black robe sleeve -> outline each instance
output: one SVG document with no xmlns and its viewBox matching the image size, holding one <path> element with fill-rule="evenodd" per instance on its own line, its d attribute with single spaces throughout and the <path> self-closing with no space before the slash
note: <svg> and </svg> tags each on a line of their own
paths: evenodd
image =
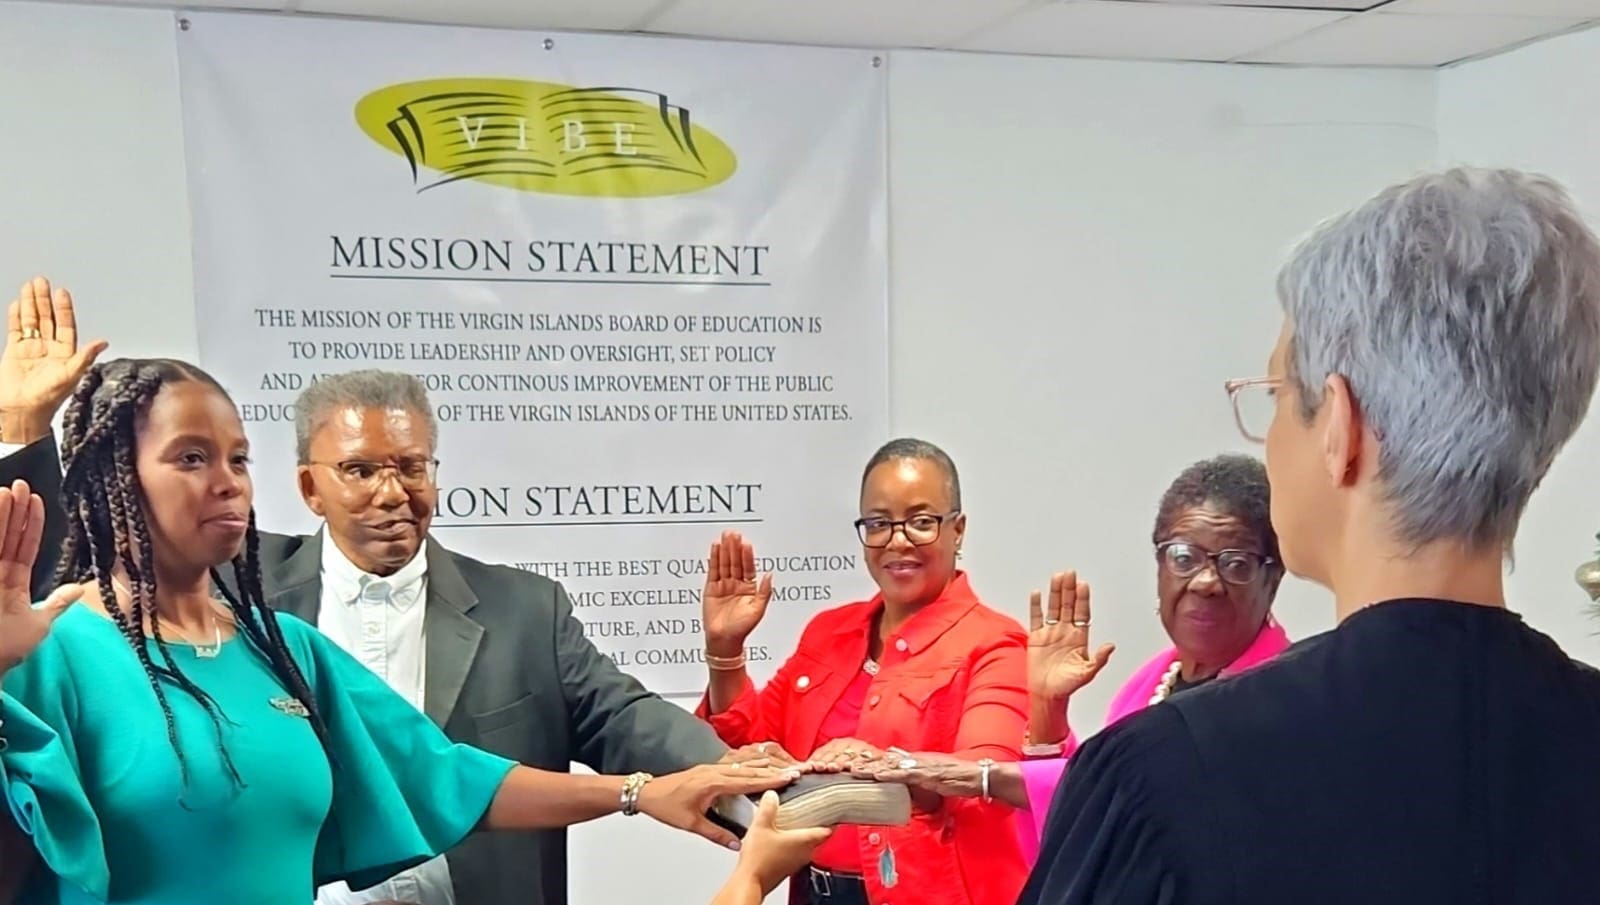
<svg viewBox="0 0 1600 905">
<path fill-rule="evenodd" d="M 1075 755 L 1053 799 L 1042 839 L 1039 857 L 1018 905 L 1207 905 L 1230 901 L 1225 857 L 1217 850 L 1217 825 L 1207 802 L 1200 761 L 1181 717 L 1172 707 L 1156 706 L 1123 721 L 1087 742 Z"/>
</svg>

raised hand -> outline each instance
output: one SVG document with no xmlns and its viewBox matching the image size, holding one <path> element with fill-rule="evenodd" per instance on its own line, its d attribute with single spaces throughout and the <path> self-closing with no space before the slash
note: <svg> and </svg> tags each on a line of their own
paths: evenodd
<svg viewBox="0 0 1600 905">
<path fill-rule="evenodd" d="M 737 836 L 709 821 L 706 814 L 718 797 L 729 795 L 746 795 L 782 788 L 799 777 L 796 771 L 728 764 L 709 764 L 697 766 L 647 782 L 640 790 L 638 804 L 640 811 L 667 825 L 693 832 L 726 847 L 739 848 Z"/>
<path fill-rule="evenodd" d="M 23 285 L 8 311 L 8 332 L 4 352 L 0 356 L 0 439 L 12 443 L 29 443 L 49 433 L 51 419 L 107 344 L 99 339 L 79 348 L 74 308 L 70 293 L 59 287 L 53 290 L 47 279 L 38 277 Z"/>
<path fill-rule="evenodd" d="M 0 488 L 0 674 L 10 670 L 34 651 L 48 633 L 56 618 L 84 593 L 79 585 L 67 585 L 57 590 L 42 607 L 36 608 L 32 605 L 30 588 L 33 565 L 37 555 L 44 524 L 44 510 L 41 498 L 31 493 L 27 484 L 19 479 L 10 488 Z"/>
<path fill-rule="evenodd" d="M 737 657 L 742 653 L 745 640 L 756 627 L 765 613 L 772 591 L 772 579 L 770 574 L 757 577 L 753 546 L 736 531 L 727 531 L 712 545 L 703 597 L 703 622 L 708 652 L 716 656 Z"/>
<path fill-rule="evenodd" d="M 1041 609 L 1041 593 L 1035 590 L 1030 597 L 1030 632 L 1028 646 L 1028 677 L 1030 694 L 1037 700 L 1063 701 L 1091 681 L 1107 663 L 1114 649 L 1112 644 L 1103 644 L 1091 654 L 1089 648 L 1091 612 L 1089 583 L 1078 579 L 1076 572 L 1055 573 L 1052 578 L 1047 606 Z"/>
</svg>

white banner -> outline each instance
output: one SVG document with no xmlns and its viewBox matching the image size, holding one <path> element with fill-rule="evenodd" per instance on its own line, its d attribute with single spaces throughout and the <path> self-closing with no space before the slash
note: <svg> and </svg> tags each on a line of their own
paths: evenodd
<svg viewBox="0 0 1600 905">
<path fill-rule="evenodd" d="M 561 579 L 596 645 L 656 691 L 696 695 L 704 684 L 699 597 L 708 545 L 727 526 L 746 532 L 776 583 L 775 601 L 748 652 L 757 676 L 770 674 L 814 611 L 869 591 L 852 528 L 859 468 L 887 431 L 885 71 L 871 52 L 399 25 L 232 14 L 180 16 L 179 55 L 194 234 L 195 288 L 202 363 L 235 393 L 253 445 L 260 524 L 278 532 L 316 528 L 294 489 L 293 399 L 317 376 L 370 367 L 415 373 L 426 381 L 440 422 L 440 504 L 432 531 L 449 548 Z"/>
</svg>

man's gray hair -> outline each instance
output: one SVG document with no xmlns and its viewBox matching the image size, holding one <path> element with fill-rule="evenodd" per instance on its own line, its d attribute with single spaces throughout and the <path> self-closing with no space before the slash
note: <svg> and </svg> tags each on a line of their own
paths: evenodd
<svg viewBox="0 0 1600 905">
<path fill-rule="evenodd" d="M 436 446 L 438 436 L 434 413 L 423 382 L 411 374 L 378 370 L 360 370 L 320 378 L 301 392 L 295 405 L 297 453 L 300 464 L 309 464 L 311 439 L 335 412 L 348 408 L 393 410 L 397 409 L 408 410 L 419 416 L 428 428 L 430 446 Z"/>
<path fill-rule="evenodd" d="M 1381 441 L 1377 473 L 1399 538 L 1415 545 L 1453 538 L 1477 548 L 1509 547 L 1529 498 L 1587 411 L 1600 369 L 1600 245 L 1563 188 L 1549 178 L 1508 170 L 1452 169 L 1388 188 L 1364 205 L 1323 225 L 1299 247 L 1279 275 L 1278 292 L 1292 330 L 1286 372 L 1308 421 L 1321 403 L 1325 378 L 1334 373 L 1346 378 L 1367 424 Z"/>
</svg>

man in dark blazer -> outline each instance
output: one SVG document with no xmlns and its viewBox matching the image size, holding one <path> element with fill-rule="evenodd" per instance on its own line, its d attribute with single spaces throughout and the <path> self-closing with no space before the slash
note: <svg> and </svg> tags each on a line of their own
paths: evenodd
<svg viewBox="0 0 1600 905">
<path fill-rule="evenodd" d="M 708 728 L 685 710 L 650 693 L 606 658 L 585 638 L 563 587 L 548 578 L 505 566 L 490 565 L 450 551 L 430 538 L 425 545 L 428 585 L 424 616 L 427 666 L 424 711 L 453 738 L 545 770 L 564 770 L 575 760 L 601 772 L 622 774 L 641 770 L 659 775 L 719 759 L 727 750 Z M 456 904 L 567 903 L 566 832 L 554 830 L 534 834 L 477 832 L 447 855 Z M 317 624 L 320 609 L 322 548 L 328 539 L 323 532 L 312 536 L 262 535 L 261 553 L 270 605 Z"/>
<path fill-rule="evenodd" d="M 546 770 L 566 770 L 574 760 L 606 773 L 667 773 L 721 758 L 728 750 L 701 720 L 650 692 L 620 670 L 587 640 L 563 587 L 548 578 L 513 568 L 488 564 L 445 549 L 426 532 L 436 502 L 433 410 L 416 378 L 387 372 L 360 372 L 320 381 L 299 402 L 300 483 L 306 502 L 327 524 L 312 537 L 261 533 L 260 556 L 268 603 L 328 630 L 330 619 L 343 617 L 345 577 L 358 574 L 360 587 L 409 574 L 421 577 L 420 706 L 452 738 Z M 554 830 L 535 833 L 475 833 L 446 856 L 455 905 L 566 905 L 566 833 Z M 90 361 L 63 359 L 60 368 L 39 359 L 30 387 L 53 386 L 41 372 L 65 386 L 24 394 L 0 384 L 0 406 L 47 433 L 0 459 L 0 477 L 25 479 L 36 489 L 59 488 L 60 462 L 47 425 Z M 39 557 L 53 563 L 63 519 L 58 493 L 41 492 L 57 543 Z M 8 338 L 0 379 L 18 362 L 17 343 Z M 423 891 L 410 898 L 431 905 L 439 894 Z M 323 580 L 330 563 L 346 572 Z"/>
</svg>

